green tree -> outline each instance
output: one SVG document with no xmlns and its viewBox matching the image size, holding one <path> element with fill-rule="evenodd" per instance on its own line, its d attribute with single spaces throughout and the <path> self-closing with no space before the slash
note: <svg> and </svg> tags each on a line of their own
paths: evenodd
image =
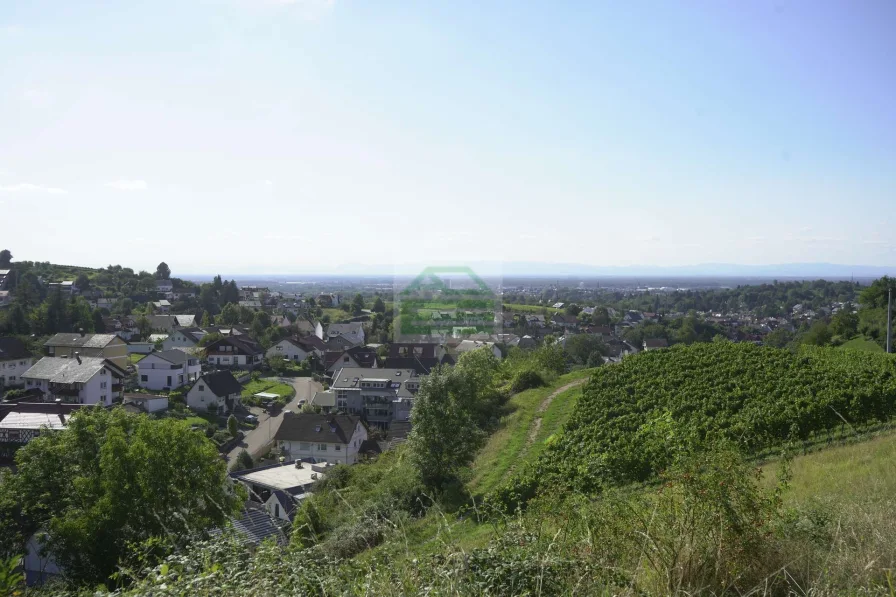
<svg viewBox="0 0 896 597">
<path fill-rule="evenodd" d="M 86 274 L 82 273 L 77 276 L 74 282 L 74 284 L 80 291 L 84 291 L 90 288 L 90 279 Z"/>
<path fill-rule="evenodd" d="M 10 267 L 13 256 L 8 249 L 0 250 L 0 267 L 5 269 Z"/>
<path fill-rule="evenodd" d="M 222 325 L 238 325 L 240 322 L 240 308 L 234 303 L 227 303 L 216 319 Z"/>
<path fill-rule="evenodd" d="M 144 315 L 142 315 L 137 319 L 136 324 L 139 332 L 142 338 L 145 339 L 149 336 L 152 330 L 151 321 Z"/>
<path fill-rule="evenodd" d="M 411 460 L 426 485 L 434 489 L 442 489 L 449 483 L 456 481 L 460 470 L 471 463 L 477 451 L 483 442 L 485 435 L 476 423 L 474 412 L 476 390 L 463 373 L 455 368 L 439 368 L 423 379 L 411 413 L 412 430 L 408 440 Z"/>
<path fill-rule="evenodd" d="M 857 334 L 859 322 L 859 318 L 858 314 L 853 312 L 848 309 L 844 308 L 833 316 L 830 327 L 833 334 L 843 337 L 844 339 L 848 339 Z"/>
<path fill-rule="evenodd" d="M 155 279 L 162 280 L 169 280 L 171 275 L 171 270 L 169 266 L 165 262 L 161 262 L 157 267 L 155 274 Z"/>
<path fill-rule="evenodd" d="M 220 301 L 222 305 L 239 302 L 239 292 L 235 280 L 232 280 L 223 284 L 220 294 Z"/>
<path fill-rule="evenodd" d="M 763 341 L 766 345 L 777 348 L 784 348 L 793 341 L 794 337 L 793 333 L 785 328 L 781 327 L 776 329 L 765 336 Z"/>
<path fill-rule="evenodd" d="M 354 297 L 351 304 L 351 311 L 354 316 L 362 315 L 361 314 L 364 307 L 364 300 L 361 294 L 357 293 Z"/>
<path fill-rule="evenodd" d="M 376 313 L 384 313 L 386 309 L 385 304 L 381 297 L 377 296 L 372 307 L 372 311 Z"/>
<path fill-rule="evenodd" d="M 583 308 L 575 304 L 571 304 L 566 306 L 564 310 L 566 315 L 573 317 L 577 317 Z"/>
<path fill-rule="evenodd" d="M 819 321 L 812 324 L 808 331 L 807 330 L 800 340 L 804 344 L 820 346 L 824 346 L 830 343 L 833 335 L 829 326 L 825 322 Z"/>
<path fill-rule="evenodd" d="M 228 418 L 227 423 L 228 431 L 232 437 L 236 438 L 238 434 L 238 422 L 235 416 L 232 413 Z"/>
<path fill-rule="evenodd" d="M 208 310 L 205 310 L 202 317 L 201 324 L 200 324 L 203 329 L 207 329 L 211 324 L 211 322 Z"/>
<path fill-rule="evenodd" d="M 567 338 L 564 349 L 574 362 L 580 365 L 584 365 L 588 363 L 589 359 L 603 361 L 599 357 L 606 355 L 608 351 L 606 346 L 598 336 L 587 334 L 576 334 Z M 592 354 L 597 355 L 592 359 Z"/>
<path fill-rule="evenodd" d="M 10 494 L 16 499 L 15 519 L 17 535 L 27 537 L 39 529 L 46 532 L 46 546 L 75 584 L 94 584 L 106 581 L 117 568 L 128 547 L 159 536 L 174 545 L 184 545 L 194 534 L 219 525 L 240 509 L 242 499 L 226 480 L 226 467 L 212 442 L 192 431 L 187 423 L 173 419 L 157 420 L 116 409 L 111 411 L 97 407 L 82 409 L 72 416 L 66 430 L 38 436 L 16 453 L 17 471 L 0 484 L 0 503 L 8 506 Z"/>
<path fill-rule="evenodd" d="M 95 309 L 92 314 L 93 322 L 93 328 L 94 332 L 99 333 L 103 333 L 106 331 L 105 326 L 103 319 L 103 312 L 99 309 Z"/>
<path fill-rule="evenodd" d="M 239 453 L 230 470 L 235 471 L 250 469 L 254 466 L 254 462 L 250 454 L 247 450 L 243 449 Z"/>
</svg>

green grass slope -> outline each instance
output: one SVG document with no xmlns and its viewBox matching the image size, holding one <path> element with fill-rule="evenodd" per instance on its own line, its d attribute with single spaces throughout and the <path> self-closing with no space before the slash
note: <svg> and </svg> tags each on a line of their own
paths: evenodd
<svg viewBox="0 0 896 597">
<path fill-rule="evenodd" d="M 752 345 L 723 343 L 673 347 L 667 350 L 646 352 L 626 359 L 621 364 L 597 370 L 560 435 L 555 436 L 535 463 L 517 474 L 496 493 L 499 501 L 511 508 L 529 499 L 542 487 L 564 487 L 592 493 L 605 486 L 647 480 L 672 461 L 676 451 L 721 439 L 737 444 L 750 455 L 789 441 L 806 441 L 827 430 L 847 424 L 854 426 L 890 419 L 896 409 L 896 362 L 891 355 L 808 347 L 797 353 Z"/>
<path fill-rule="evenodd" d="M 847 341 L 838 348 L 863 351 L 877 353 L 882 353 L 885 351 L 876 341 L 860 336 Z"/>
</svg>

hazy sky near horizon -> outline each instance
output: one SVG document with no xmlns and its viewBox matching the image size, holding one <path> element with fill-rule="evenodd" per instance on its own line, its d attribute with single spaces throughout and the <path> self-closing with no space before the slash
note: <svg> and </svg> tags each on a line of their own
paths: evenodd
<svg viewBox="0 0 896 597">
<path fill-rule="evenodd" d="M 518 2 L 403 2 L 384 0 L 159 0 L 154 2 L 9 0 L 0 4 L 0 240 L 19 259 L 102 266 L 112 263 L 148 270 L 164 259 L 177 274 L 224 272 L 292 273 L 371 264 L 506 261 L 566 262 L 598 265 L 825 262 L 890 266 L 896 259 L 893 231 L 896 180 L 896 1 L 868 1 Z"/>
</svg>

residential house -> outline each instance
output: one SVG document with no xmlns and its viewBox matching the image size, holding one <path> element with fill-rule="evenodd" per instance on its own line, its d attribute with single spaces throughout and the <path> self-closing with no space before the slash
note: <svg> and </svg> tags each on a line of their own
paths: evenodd
<svg viewBox="0 0 896 597">
<path fill-rule="evenodd" d="M 323 308 L 331 308 L 339 306 L 340 299 L 338 294 L 326 293 L 322 293 L 317 296 L 316 301 L 317 305 Z"/>
<path fill-rule="evenodd" d="M 369 368 L 373 369 L 377 368 L 377 356 L 375 350 L 362 346 L 357 346 L 342 351 L 330 352 L 325 353 L 324 358 L 324 363 L 325 371 L 331 375 L 344 367 L 361 368 Z"/>
<path fill-rule="evenodd" d="M 479 349 L 485 347 L 489 349 L 494 354 L 496 358 L 501 359 L 503 356 L 499 347 L 493 342 L 489 342 L 474 340 L 462 340 L 453 347 L 452 350 L 453 354 L 458 357 L 464 353 Z"/>
<path fill-rule="evenodd" d="M 82 357 L 100 357 L 110 361 L 122 370 L 126 370 L 129 363 L 128 356 L 127 343 L 115 334 L 58 333 L 44 343 L 47 356 L 54 357 L 66 357 L 73 358 L 77 353 Z"/>
<path fill-rule="evenodd" d="M 130 406 L 133 412 L 146 413 L 162 412 L 168 409 L 169 405 L 167 396 L 163 396 L 148 394 L 125 393 L 123 397 L 123 406 L 127 408 Z"/>
<path fill-rule="evenodd" d="M 316 325 L 307 319 L 303 318 L 296 319 L 295 325 L 300 336 L 316 334 Z M 322 331 L 321 334 L 322 337 Z"/>
<path fill-rule="evenodd" d="M 239 518 L 229 517 L 229 527 L 233 532 L 236 539 L 240 540 L 245 547 L 256 548 L 264 542 L 273 540 L 277 545 L 284 546 L 288 545 L 288 539 L 284 528 L 260 505 L 256 507 L 251 506 L 244 508 Z M 209 531 L 212 537 L 220 536 L 224 531 L 220 528 L 216 528 Z"/>
<path fill-rule="evenodd" d="M 520 340 L 517 346 L 521 349 L 532 349 L 537 348 L 538 344 L 536 340 L 532 336 L 528 335 L 524 335 Z"/>
<path fill-rule="evenodd" d="M 47 284 L 50 293 L 52 294 L 58 290 L 62 295 L 67 296 L 77 295 L 78 289 L 74 282 L 75 281 L 62 281 L 60 282 L 51 282 Z"/>
<path fill-rule="evenodd" d="M 320 408 L 323 413 L 327 414 L 336 411 L 336 395 L 334 391 L 330 390 L 326 391 L 316 391 L 309 404 L 315 407 Z"/>
<path fill-rule="evenodd" d="M 309 494 L 315 484 L 325 477 L 328 467 L 295 459 L 281 463 L 231 472 L 229 476 L 232 480 L 241 484 L 246 488 L 250 504 L 263 505 L 270 515 L 279 520 L 291 522 L 294 511 L 299 502 Z"/>
<path fill-rule="evenodd" d="M 435 343 L 393 343 L 390 347 L 390 352 L 384 363 L 385 367 L 396 369 L 413 369 L 417 375 L 425 375 L 440 364 L 454 364 L 454 359 L 448 353 L 444 345 Z"/>
<path fill-rule="evenodd" d="M 152 302 L 154 308 L 158 313 L 165 314 L 169 314 L 171 307 L 171 303 L 166 299 L 160 299 L 160 300 Z"/>
<path fill-rule="evenodd" d="M 349 341 L 356 346 L 365 344 L 365 334 L 362 323 L 356 322 L 354 323 L 334 323 L 327 326 L 326 336 L 325 340 L 341 336 Z"/>
<path fill-rule="evenodd" d="M 165 294 L 169 293 L 173 291 L 173 282 L 170 280 L 156 280 L 156 289 L 158 293 Z"/>
<path fill-rule="evenodd" d="M 553 314 L 552 321 L 552 325 L 566 329 L 571 329 L 577 327 L 579 322 L 577 317 L 570 315 L 566 315 L 561 313 Z"/>
<path fill-rule="evenodd" d="M 172 349 L 149 354 L 137 363 L 138 385 L 142 388 L 152 390 L 171 390 L 194 381 L 199 377 L 201 370 L 200 360 L 197 356 L 189 354 L 181 350 Z"/>
<path fill-rule="evenodd" d="M 176 323 L 177 327 L 193 327 L 197 326 L 197 323 L 195 315 L 185 314 L 175 314 Z"/>
<path fill-rule="evenodd" d="M 530 327 L 537 328 L 541 328 L 545 327 L 546 323 L 544 315 L 536 314 L 527 314 L 525 317 L 526 325 Z"/>
<path fill-rule="evenodd" d="M 251 369 L 261 364 L 264 354 L 264 350 L 258 342 L 245 335 L 231 335 L 212 342 L 205 349 L 209 364 L 226 367 L 238 367 Z"/>
<path fill-rule="evenodd" d="M 358 453 L 362 443 L 368 436 L 367 429 L 359 416 L 341 414 L 337 415 L 317 414 L 297 414 L 287 411 L 274 437 L 279 449 L 293 459 L 309 459 L 314 462 L 322 462 L 336 464 L 355 464 L 358 459 Z"/>
<path fill-rule="evenodd" d="M 643 315 L 639 311 L 630 310 L 626 312 L 623 318 L 623 322 L 631 324 L 637 324 L 643 322 Z"/>
<path fill-rule="evenodd" d="M 135 335 L 140 334 L 135 319 L 129 316 L 122 316 L 120 317 L 103 317 L 103 324 L 104 328 L 103 333 L 111 333 L 118 336 L 128 343 Z"/>
<path fill-rule="evenodd" d="M 266 351 L 265 356 L 269 359 L 285 359 L 296 362 L 303 362 L 315 351 L 306 343 L 302 342 L 303 339 L 292 337 L 283 339 Z"/>
<path fill-rule="evenodd" d="M 383 368 L 377 369 L 355 368 L 343 368 L 333 375 L 331 388 L 336 394 L 336 407 L 339 411 L 361 415 L 369 425 L 388 430 L 393 421 L 406 420 L 413 405 L 413 400 L 419 388 L 420 380 L 413 369 L 401 369 Z"/>
<path fill-rule="evenodd" d="M 34 360 L 29 350 L 19 339 L 12 337 L 0 337 L 0 393 L 11 386 L 20 386 L 24 384 L 22 376 L 33 364 Z"/>
<path fill-rule="evenodd" d="M 10 269 L 0 269 L 0 290 L 5 291 L 9 283 L 10 275 Z"/>
<path fill-rule="evenodd" d="M 602 340 L 607 341 L 613 337 L 613 329 L 608 326 L 593 326 L 590 328 L 590 332 L 595 335 L 599 336 Z"/>
<path fill-rule="evenodd" d="M 179 326 L 178 325 L 177 319 L 174 315 L 168 314 L 164 314 L 160 315 L 151 315 L 146 318 L 149 320 L 151 330 L 158 333 L 170 333 Z"/>
<path fill-rule="evenodd" d="M 271 322 L 272 326 L 276 326 L 281 328 L 285 328 L 290 327 L 291 323 L 288 317 L 284 315 L 275 315 L 271 317 Z"/>
<path fill-rule="evenodd" d="M 58 399 L 66 403 L 111 405 L 113 401 L 121 396 L 123 379 L 127 376 L 127 371 L 106 358 L 75 355 L 71 357 L 44 357 L 24 373 L 26 389 L 41 392 L 44 401 L 48 402 Z"/>
<path fill-rule="evenodd" d="M 0 403 L 0 460 L 8 460 L 12 458 L 18 447 L 36 437 L 44 430 L 58 430 L 65 429 L 72 414 L 83 405 L 77 404 L 47 403 L 20 403 Z"/>
<path fill-rule="evenodd" d="M 257 300 L 240 300 L 238 303 L 239 306 L 254 310 L 259 310 L 263 307 L 261 301 Z"/>
<path fill-rule="evenodd" d="M 228 370 L 202 374 L 188 392 L 186 398 L 187 404 L 192 410 L 203 411 L 207 410 L 212 406 L 219 411 L 229 412 L 235 409 L 241 402 L 242 387 Z"/>
<path fill-rule="evenodd" d="M 561 302 L 557 302 L 552 305 L 552 308 L 557 309 L 561 309 L 564 307 L 565 303 Z"/>
<path fill-rule="evenodd" d="M 646 351 L 654 350 L 668 347 L 669 345 L 667 340 L 662 338 L 653 338 L 649 339 L 645 339 L 643 342 L 643 350 Z"/>
<path fill-rule="evenodd" d="M 164 351 L 176 348 L 193 348 L 197 347 L 202 337 L 207 333 L 197 327 L 183 327 L 172 331 L 162 345 Z"/>
</svg>

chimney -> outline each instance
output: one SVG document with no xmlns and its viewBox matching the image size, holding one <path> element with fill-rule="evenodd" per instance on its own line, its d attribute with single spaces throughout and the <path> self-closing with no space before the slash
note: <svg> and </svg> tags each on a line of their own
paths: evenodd
<svg viewBox="0 0 896 597">
<path fill-rule="evenodd" d="M 81 337 L 84 337 L 85 335 L 84 329 L 83 328 L 79 328 L 79 332 Z"/>
<path fill-rule="evenodd" d="M 76 351 L 74 354 L 74 355 L 78 362 L 78 364 L 81 364 L 81 360 L 79 354 L 80 353 Z"/>
</svg>

